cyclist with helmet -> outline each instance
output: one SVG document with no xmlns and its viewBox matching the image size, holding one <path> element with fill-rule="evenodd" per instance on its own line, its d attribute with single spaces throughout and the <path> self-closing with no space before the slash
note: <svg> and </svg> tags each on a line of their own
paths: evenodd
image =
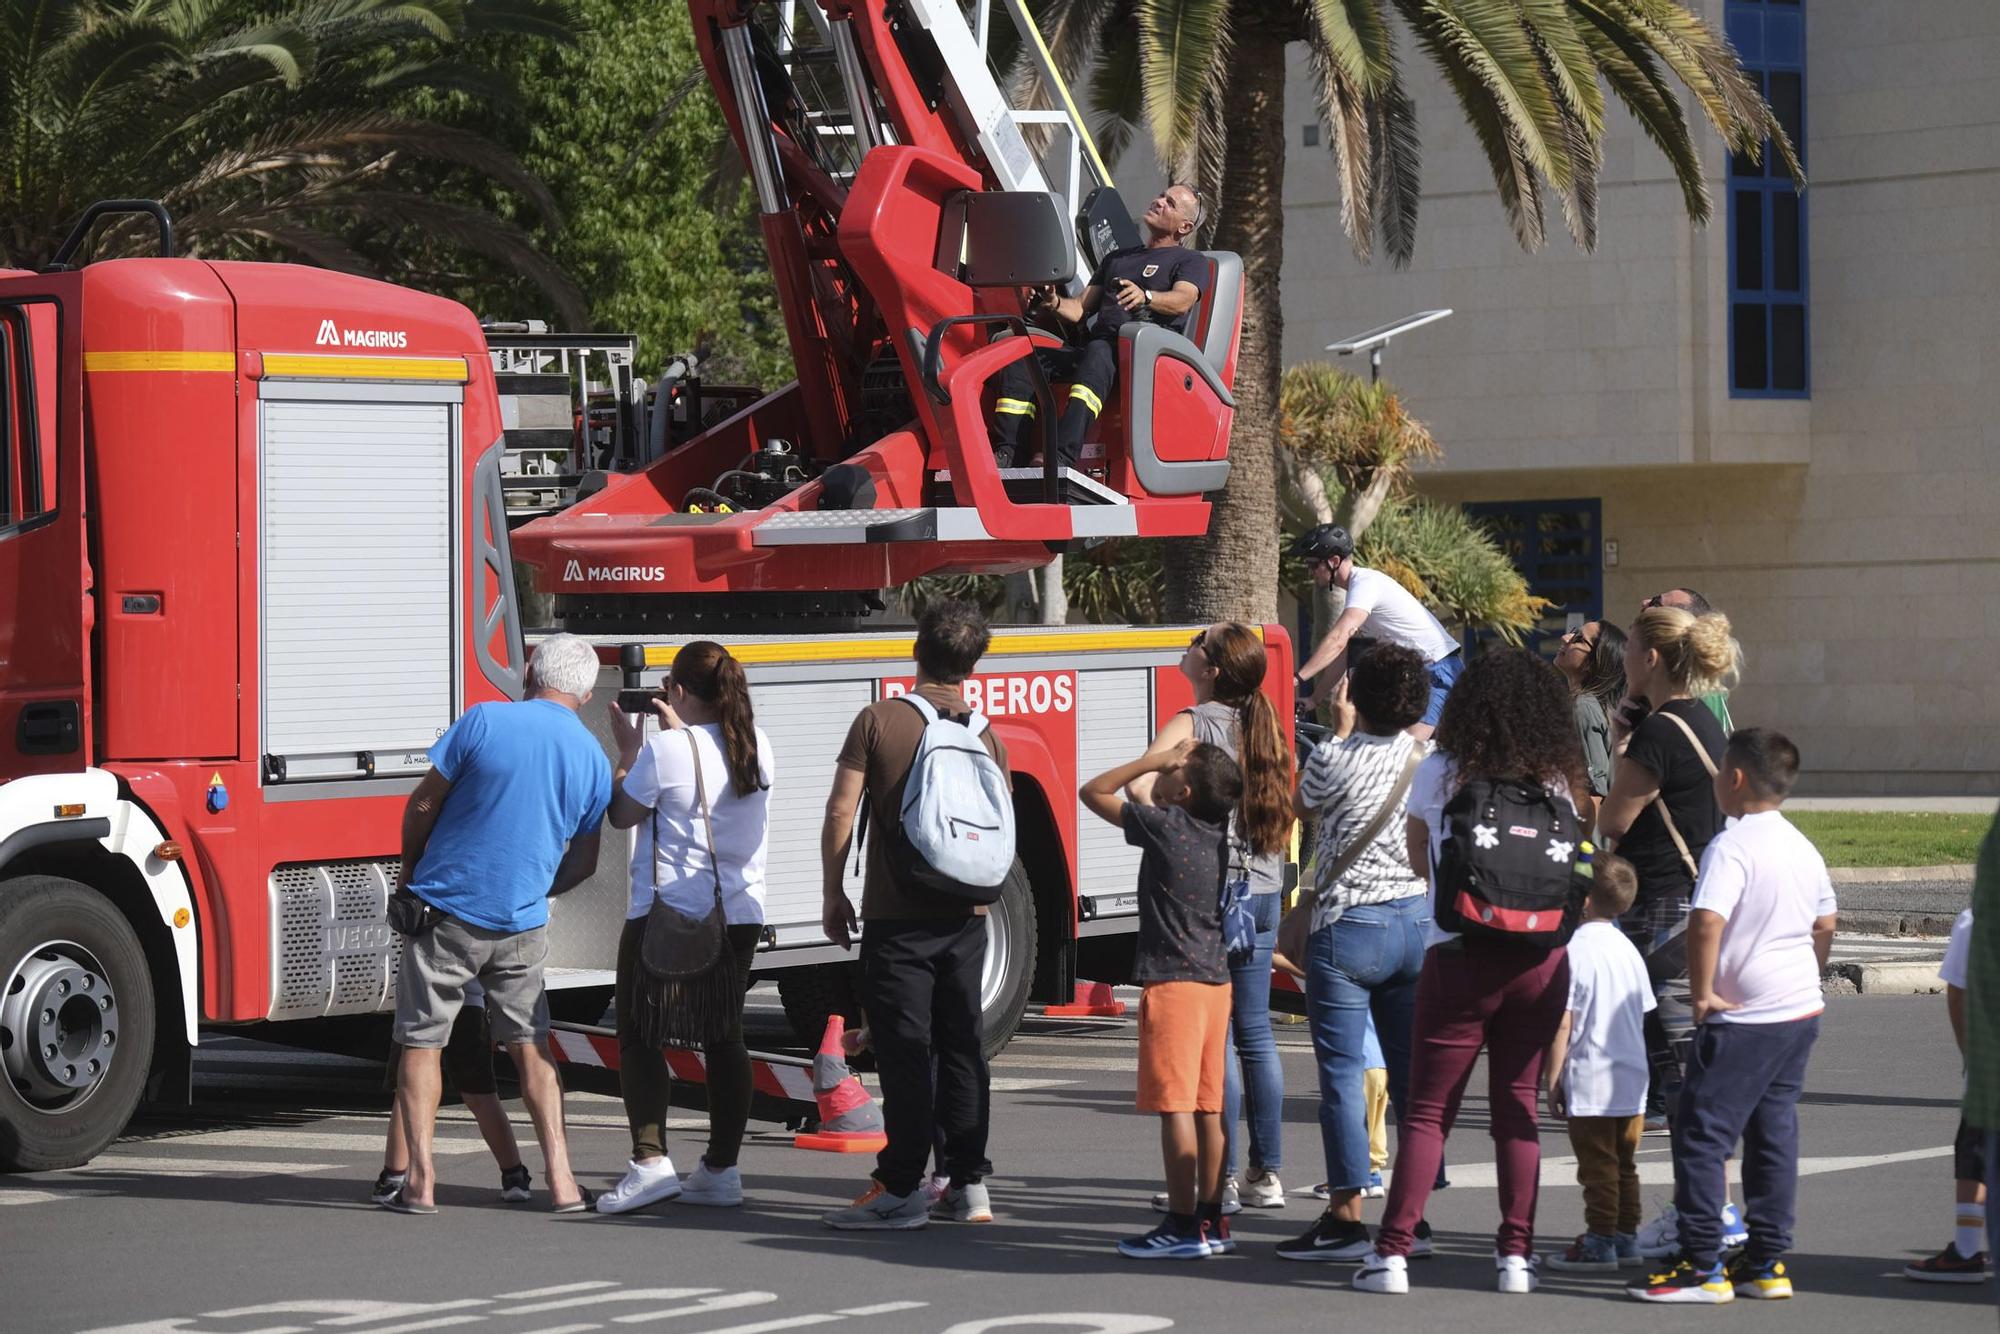
<svg viewBox="0 0 2000 1334">
<path fill-rule="evenodd" d="M 1464 665 L 1459 644 L 1418 600 L 1389 575 L 1354 563 L 1354 540 L 1344 528 L 1334 524 L 1320 524 L 1300 536 L 1290 547 L 1291 555 L 1309 560 L 1316 585 L 1339 587 L 1346 593 L 1344 611 L 1299 669 L 1295 683 L 1301 709 L 1309 709 L 1318 703 L 1315 679 L 1323 676 L 1336 682 L 1345 674 L 1348 645 L 1355 636 L 1407 646 L 1424 657 L 1432 686 L 1428 706 L 1421 720 L 1407 729 L 1419 739 L 1429 738 L 1435 728 L 1446 698 Z"/>
</svg>

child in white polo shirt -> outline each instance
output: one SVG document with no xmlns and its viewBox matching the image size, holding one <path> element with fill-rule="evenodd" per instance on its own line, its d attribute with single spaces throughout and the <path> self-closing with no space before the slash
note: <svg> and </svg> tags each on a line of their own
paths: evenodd
<svg viewBox="0 0 2000 1334">
<path fill-rule="evenodd" d="M 1798 1128 L 1796 1107 L 1823 1006 L 1820 981 L 1836 926 L 1836 902 L 1825 864 L 1817 850 L 1780 812 L 1800 766 L 1797 749 L 1786 737 L 1767 729 L 1743 729 L 1731 735 L 1714 784 L 1718 805 L 1734 822 L 1711 842 L 1702 859 L 1687 926 L 1691 1007 L 1697 1025 L 1674 1125 L 1673 1150 L 1680 1249 L 1630 1295 L 1651 1302 L 1724 1303 L 1737 1297 L 1788 1298 L 1793 1286 L 1781 1257 L 1791 1248 L 1797 1184 Z M 1727 1160 L 1740 1138 L 1748 1243 L 1724 1265 L 1720 1261 Z"/>
</svg>

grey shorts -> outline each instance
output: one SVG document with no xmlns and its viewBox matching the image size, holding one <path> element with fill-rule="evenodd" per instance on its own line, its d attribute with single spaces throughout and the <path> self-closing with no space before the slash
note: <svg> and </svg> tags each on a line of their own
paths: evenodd
<svg viewBox="0 0 2000 1334">
<path fill-rule="evenodd" d="M 541 1041 L 548 1031 L 548 1014 L 543 993 L 543 969 L 547 951 L 546 926 L 518 933 L 491 930 L 446 917 L 430 930 L 404 943 L 400 964 L 394 1038 L 403 1047 L 438 1049 L 446 1047 L 469 982 L 476 979 L 484 989 L 487 1024 L 493 1043 L 510 1044 Z"/>
</svg>

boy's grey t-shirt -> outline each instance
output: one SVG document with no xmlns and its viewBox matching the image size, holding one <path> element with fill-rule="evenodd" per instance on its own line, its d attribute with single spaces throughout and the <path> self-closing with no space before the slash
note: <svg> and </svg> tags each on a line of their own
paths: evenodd
<svg viewBox="0 0 2000 1334">
<path fill-rule="evenodd" d="M 1226 837 L 1225 825 L 1202 822 L 1180 806 L 1145 806 L 1128 800 L 1122 810 L 1122 822 L 1127 842 L 1143 850 L 1138 886 L 1140 924 L 1133 979 L 1142 986 L 1176 981 L 1226 985 L 1230 980 L 1222 936 L 1219 894 Z"/>
</svg>

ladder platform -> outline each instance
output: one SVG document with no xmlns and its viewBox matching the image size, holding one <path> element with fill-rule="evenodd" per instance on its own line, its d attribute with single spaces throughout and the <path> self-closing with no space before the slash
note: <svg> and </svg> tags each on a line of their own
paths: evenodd
<svg viewBox="0 0 2000 1334">
<path fill-rule="evenodd" d="M 1130 505 L 1128 498 L 1087 474 L 1065 466 L 1058 470 L 1059 503 L 1074 505 Z M 998 471 L 1009 500 L 1017 504 L 1031 504 L 1044 502 L 1045 472 L 1041 466 L 1005 467 Z M 936 482 L 948 487 L 951 481 L 950 469 L 942 469 L 934 475 Z"/>
<path fill-rule="evenodd" d="M 751 543 L 756 547 L 860 545 L 913 542 L 997 542 L 974 506 L 942 506 L 934 507 L 836 511 L 802 511 L 774 513 L 751 528 Z M 1138 513 L 1134 506 L 1101 504 L 1060 507 L 1070 517 L 1071 537 L 1085 541 L 1138 535 Z"/>
</svg>

